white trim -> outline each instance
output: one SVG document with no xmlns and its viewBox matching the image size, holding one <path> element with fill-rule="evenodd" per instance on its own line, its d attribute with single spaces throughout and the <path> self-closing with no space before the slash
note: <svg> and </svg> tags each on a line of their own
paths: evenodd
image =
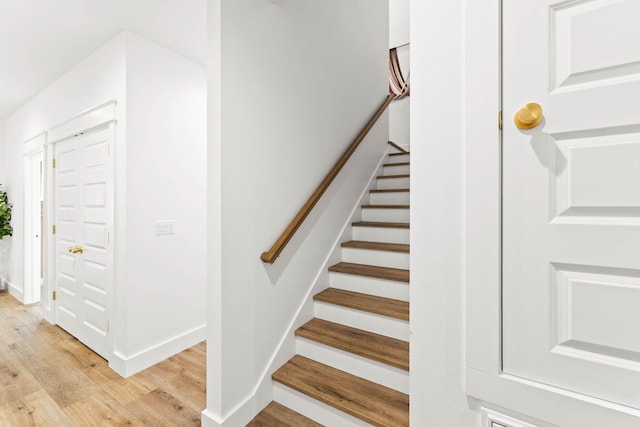
<svg viewBox="0 0 640 427">
<path fill-rule="evenodd" d="M 466 54 L 465 183 L 465 241 L 466 387 L 467 395 L 493 406 L 501 407 L 559 426 L 599 427 L 603 425 L 636 426 L 640 423 L 640 411 L 587 396 L 501 373 L 501 192 L 501 161 L 500 134 L 497 128 L 497 117 L 501 99 L 499 82 L 500 68 L 500 0 L 466 0 Z"/>
<path fill-rule="evenodd" d="M 111 100 L 84 111 L 77 115 L 59 124 L 52 127 L 49 131 L 49 141 L 56 142 L 74 136 L 75 133 L 86 130 L 116 119 L 116 109 L 117 101 Z"/>
<path fill-rule="evenodd" d="M 26 140 L 22 144 L 22 154 L 33 153 L 31 152 L 37 151 L 41 149 L 46 146 L 48 132 L 44 131 L 35 136 Z"/>
<path fill-rule="evenodd" d="M 256 413 L 264 408 L 256 408 L 255 405 L 254 399 L 248 399 L 233 409 L 230 415 L 226 416 L 224 420 L 219 419 L 214 413 L 205 408 L 201 414 L 201 425 L 204 427 L 234 427 L 246 424 L 248 420 L 252 420 Z"/>
<path fill-rule="evenodd" d="M 482 416 L 482 427 L 496 427 L 496 423 L 503 427 L 540 427 L 523 421 L 492 410 L 486 408 L 482 408 L 481 412 Z"/>
<path fill-rule="evenodd" d="M 125 378 L 143 370 L 203 341 L 206 339 L 206 325 L 202 325 L 198 327 L 169 339 L 132 355 L 126 355 L 118 351 L 113 351 L 113 356 L 109 363 L 110 368 Z"/>
<path fill-rule="evenodd" d="M 53 140 L 49 142 L 50 145 L 54 145 L 60 142 L 66 141 L 66 140 L 77 137 L 82 136 L 89 133 L 101 131 L 108 127 L 112 125 L 116 125 L 117 121 L 114 119 L 110 119 L 102 122 L 97 122 L 89 127 L 76 129 L 74 132 L 63 137 Z M 90 124 L 85 122 L 83 125 L 88 125 Z"/>
<path fill-rule="evenodd" d="M 24 304 L 24 291 L 13 283 L 6 279 L 4 279 L 4 283 L 6 284 L 8 292 L 15 298 L 19 301 Z"/>
</svg>

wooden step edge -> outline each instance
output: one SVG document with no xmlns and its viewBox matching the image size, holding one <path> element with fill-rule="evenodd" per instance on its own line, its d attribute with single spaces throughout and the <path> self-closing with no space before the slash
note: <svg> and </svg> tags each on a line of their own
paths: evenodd
<svg viewBox="0 0 640 427">
<path fill-rule="evenodd" d="M 364 204 L 366 205 L 361 205 L 361 208 L 366 209 L 410 209 L 410 205 L 380 205 Z"/>
<path fill-rule="evenodd" d="M 387 228 L 410 228 L 410 224 L 403 222 L 386 222 L 364 221 L 353 222 L 351 226 L 362 227 L 366 227 Z"/>
<path fill-rule="evenodd" d="M 383 242 L 355 241 L 353 240 L 341 243 L 341 247 L 345 248 L 349 248 L 369 250 L 373 250 L 393 252 L 397 252 L 410 253 L 410 245 L 408 244 L 389 243 Z"/>
<path fill-rule="evenodd" d="M 408 174 L 400 174 L 396 175 L 383 175 L 377 176 L 377 179 L 393 179 L 408 178 L 411 176 Z"/>
<path fill-rule="evenodd" d="M 257 415 L 252 420 L 246 427 L 298 427 L 322 427 L 324 426 L 294 411 L 287 407 L 276 402 L 271 402 Z"/>
<path fill-rule="evenodd" d="M 405 341 L 320 319 L 314 318 L 296 330 L 295 335 L 321 344 L 341 350 L 409 372 L 409 343 Z"/>
<path fill-rule="evenodd" d="M 389 153 L 389 156 L 393 156 L 408 155 L 410 154 L 410 151 L 405 151 L 407 152 L 393 153 Z"/>
<path fill-rule="evenodd" d="M 410 192 L 410 189 L 406 188 L 407 189 L 403 188 L 404 189 L 375 189 L 368 191 L 371 193 L 387 193 L 406 192 Z"/>
<path fill-rule="evenodd" d="M 321 402 L 378 427 L 400 427 L 409 425 L 409 396 L 402 393 L 298 355 L 296 355 L 280 368 L 272 376 L 273 380 Z"/>
<path fill-rule="evenodd" d="M 409 302 L 350 291 L 333 288 L 328 288 L 313 296 L 314 301 L 341 306 L 370 313 L 376 314 L 405 321 L 409 321 Z"/>
<path fill-rule="evenodd" d="M 396 149 L 401 153 L 405 154 L 409 152 L 408 151 L 394 142 L 392 141 L 388 141 L 388 144 L 395 148 Z"/>
<path fill-rule="evenodd" d="M 410 162 L 400 162 L 398 163 L 387 163 L 383 164 L 383 167 L 394 167 L 405 166 L 409 166 L 410 164 Z"/>
<path fill-rule="evenodd" d="M 343 262 L 341 262 L 329 267 L 328 271 L 346 274 L 395 281 L 409 283 L 410 272 L 406 269 L 402 269 L 362 264 Z"/>
</svg>

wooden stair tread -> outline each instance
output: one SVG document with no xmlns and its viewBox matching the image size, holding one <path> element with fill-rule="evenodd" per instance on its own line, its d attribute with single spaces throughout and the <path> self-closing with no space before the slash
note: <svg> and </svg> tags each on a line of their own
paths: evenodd
<svg viewBox="0 0 640 427">
<path fill-rule="evenodd" d="M 409 283 L 409 270 L 371 265 L 353 263 L 341 262 L 329 267 L 329 271 L 346 274 L 363 276 L 368 277 Z"/>
<path fill-rule="evenodd" d="M 411 176 L 408 174 L 398 174 L 396 175 L 383 175 L 377 176 L 377 179 L 387 179 L 404 178 L 408 178 Z"/>
<path fill-rule="evenodd" d="M 341 247 L 361 249 L 375 250 L 384 251 L 397 252 L 401 252 L 410 253 L 410 244 L 401 244 L 380 242 L 358 241 L 348 241 L 342 243 Z"/>
<path fill-rule="evenodd" d="M 404 152 L 396 153 L 389 153 L 389 156 L 392 156 L 407 155 L 411 153 L 408 151 Z"/>
<path fill-rule="evenodd" d="M 383 167 L 391 167 L 402 166 L 406 166 L 410 165 L 410 162 L 399 162 L 397 163 L 387 163 L 383 164 Z"/>
<path fill-rule="evenodd" d="M 294 427 L 298 426 L 303 427 L 323 427 L 322 425 L 276 402 L 271 402 L 246 426 L 249 427 L 273 427 L 277 426 L 282 427 Z"/>
<path fill-rule="evenodd" d="M 328 288 L 313 296 L 314 301 L 322 302 L 341 306 L 394 318 L 409 321 L 409 302 L 397 300 L 371 295 L 333 288 Z"/>
<path fill-rule="evenodd" d="M 295 335 L 342 350 L 404 370 L 409 372 L 409 343 L 404 341 L 336 323 L 314 318 L 296 330 Z"/>
<path fill-rule="evenodd" d="M 274 373 L 272 379 L 276 381 L 371 424 L 381 427 L 396 427 L 409 425 L 409 396 L 399 392 L 338 370 L 304 357 L 296 355 Z"/>
<path fill-rule="evenodd" d="M 403 192 L 409 192 L 411 191 L 407 188 L 408 189 L 376 189 L 370 190 L 370 193 L 384 193 Z"/>
<path fill-rule="evenodd" d="M 409 228 L 409 223 L 401 222 L 386 222 L 364 221 L 360 221 L 352 223 L 353 226 L 371 227 L 386 228 Z"/>
<path fill-rule="evenodd" d="M 361 208 L 370 209 L 410 209 L 410 205 L 380 205 L 364 204 L 366 205 L 361 205 Z"/>
</svg>

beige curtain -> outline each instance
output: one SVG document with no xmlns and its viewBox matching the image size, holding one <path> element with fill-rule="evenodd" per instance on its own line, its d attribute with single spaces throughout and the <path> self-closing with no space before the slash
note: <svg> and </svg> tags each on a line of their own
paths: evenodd
<svg viewBox="0 0 640 427">
<path fill-rule="evenodd" d="M 408 78 L 406 81 L 401 70 L 396 47 L 389 50 L 389 94 L 394 95 L 396 99 L 398 99 L 409 95 L 410 90 L 408 80 Z"/>
</svg>

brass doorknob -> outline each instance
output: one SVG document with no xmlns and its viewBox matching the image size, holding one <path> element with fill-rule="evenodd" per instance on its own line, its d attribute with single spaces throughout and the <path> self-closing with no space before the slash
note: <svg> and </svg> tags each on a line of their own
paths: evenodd
<svg viewBox="0 0 640 427">
<path fill-rule="evenodd" d="M 542 121 L 543 117 L 542 108 L 539 104 L 535 103 L 528 103 L 518 111 L 514 117 L 514 122 L 517 127 L 524 130 L 531 129 L 535 127 Z"/>
<path fill-rule="evenodd" d="M 78 253 L 82 254 L 83 252 L 83 248 L 80 246 L 76 246 L 74 247 L 70 247 L 68 248 L 68 252 L 74 254 Z"/>
</svg>

